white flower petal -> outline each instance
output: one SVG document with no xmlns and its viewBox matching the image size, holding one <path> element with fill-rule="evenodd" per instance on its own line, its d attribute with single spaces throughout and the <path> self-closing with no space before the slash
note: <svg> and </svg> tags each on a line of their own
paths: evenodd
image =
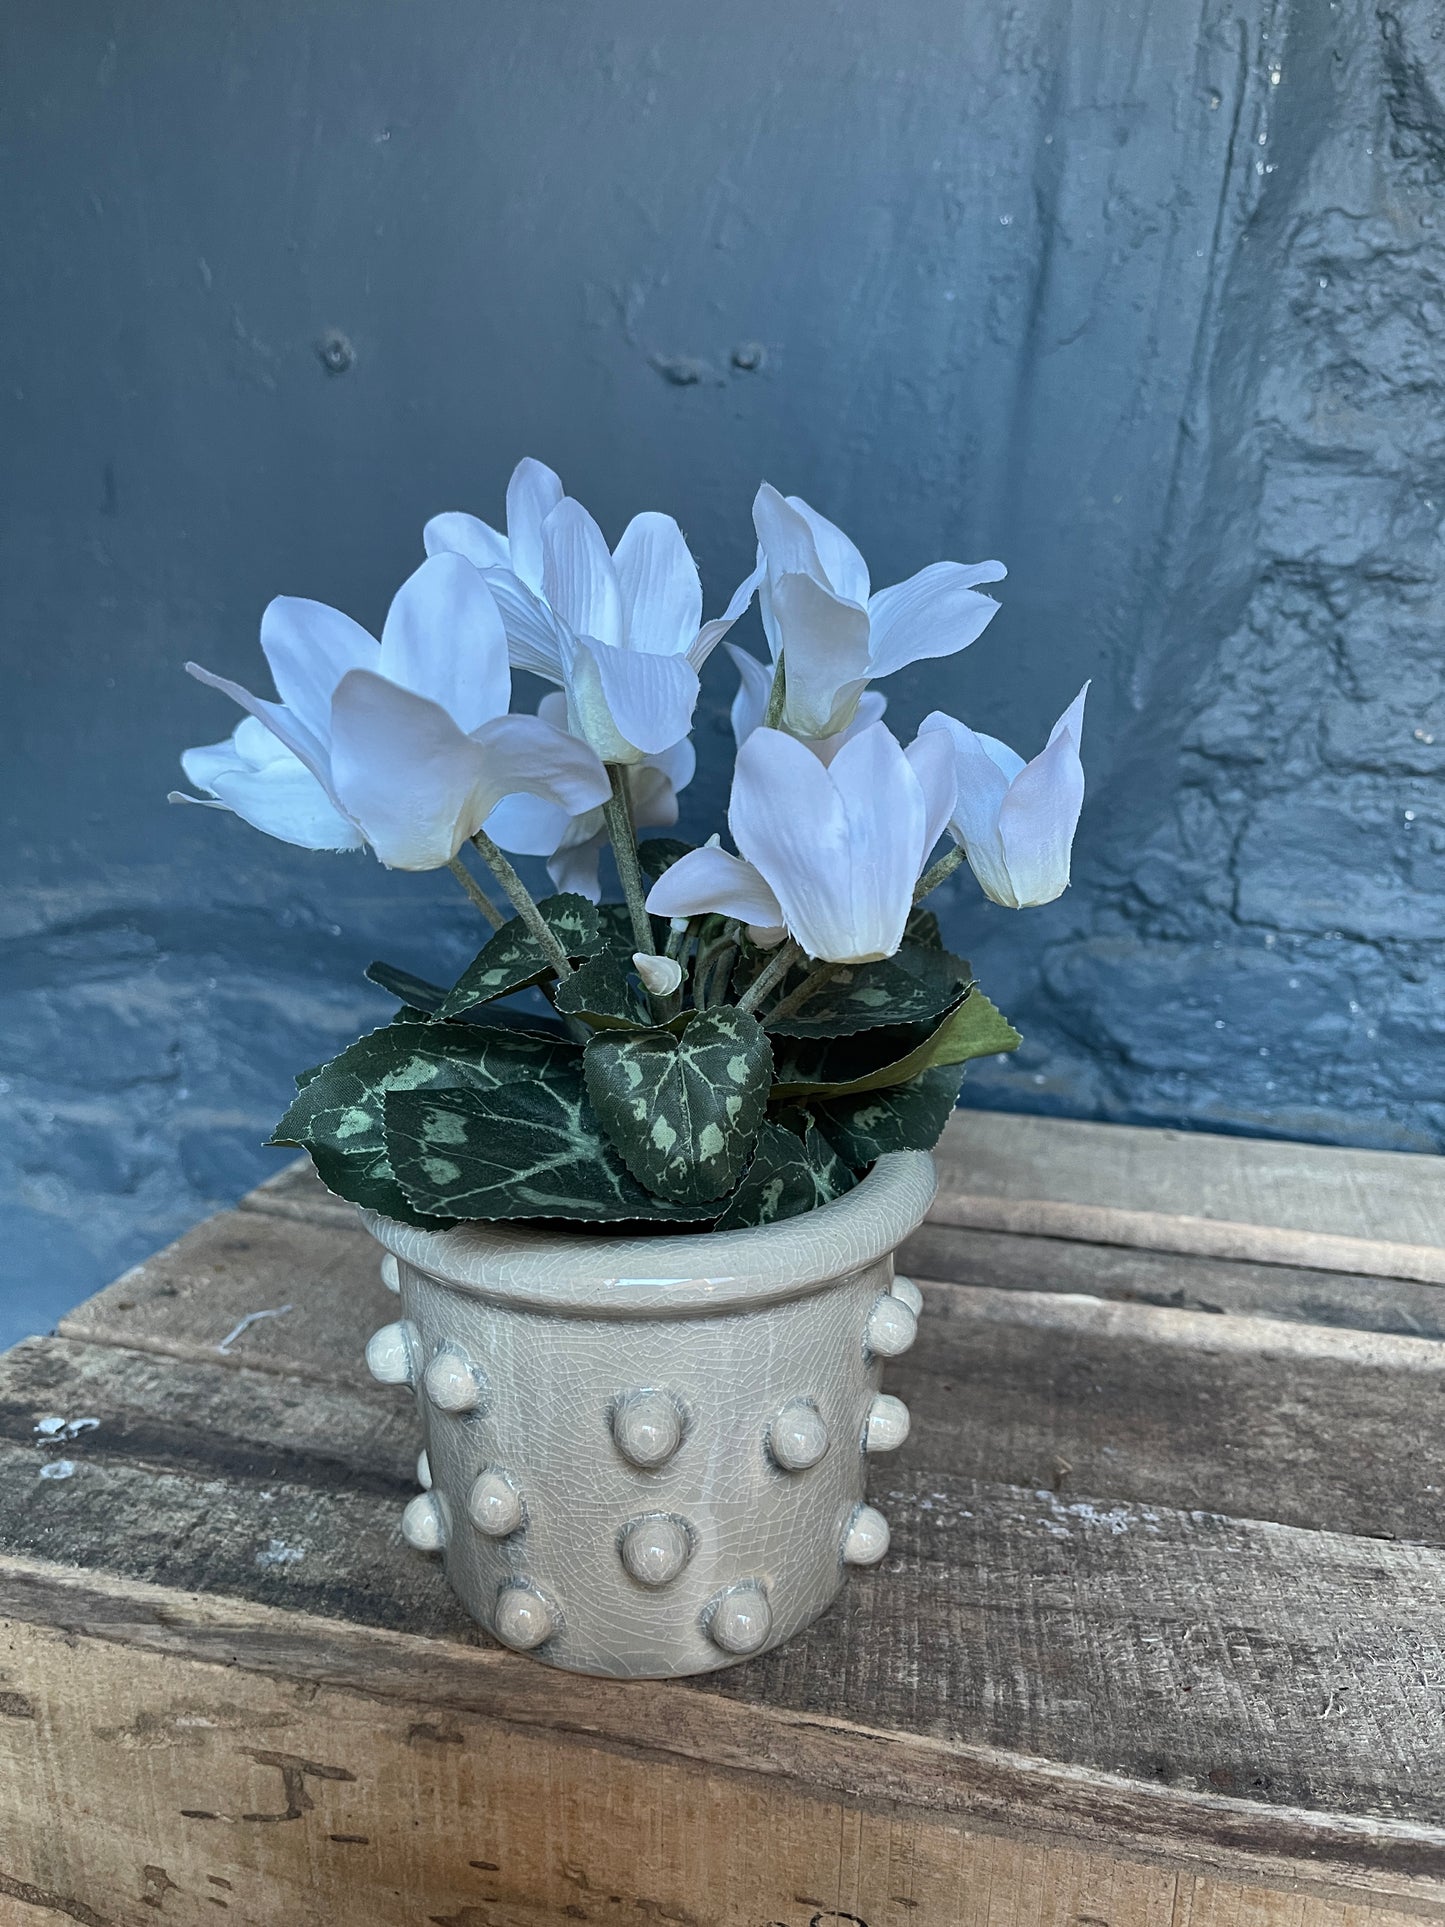
<svg viewBox="0 0 1445 1927">
<path fill-rule="evenodd" d="M 974 732 L 977 742 L 1010 782 L 1019 774 L 1026 765 L 1025 760 L 1007 744 L 983 732 Z"/>
<path fill-rule="evenodd" d="M 1055 900 L 1069 885 L 1072 845 L 1084 799 L 1084 774 L 1073 734 L 1065 728 L 1015 779 L 999 811 L 999 833 L 1008 869 L 1012 895 L 1018 907 L 1038 906 Z"/>
<path fill-rule="evenodd" d="M 731 707 L 731 722 L 736 744 L 740 745 L 764 721 L 775 672 L 773 665 L 764 663 L 737 645 L 727 644 L 727 650 L 740 674 L 740 685 Z"/>
<path fill-rule="evenodd" d="M 274 599 L 263 612 L 259 637 L 281 702 L 318 743 L 326 744 L 332 694 L 341 677 L 353 668 L 377 669 L 380 646 L 364 628 L 340 611 L 310 599 L 283 596 Z"/>
<path fill-rule="evenodd" d="M 386 678 L 441 705 L 465 734 L 508 709 L 511 693 L 506 632 L 493 595 L 475 565 L 450 551 L 429 557 L 405 582 L 391 603 L 383 630 L 378 668 Z"/>
<path fill-rule="evenodd" d="M 565 692 L 559 689 L 547 692 L 539 701 L 536 713 L 545 721 L 560 730 L 565 730 L 567 726 L 568 705 Z"/>
<path fill-rule="evenodd" d="M 770 484 L 764 482 L 758 489 L 753 506 L 753 521 L 758 540 L 761 560 L 765 562 L 767 579 L 772 582 L 787 574 L 808 574 L 824 588 L 831 587 L 822 565 L 808 520 Z"/>
<path fill-rule="evenodd" d="M 869 621 L 866 611 L 835 596 L 807 574 L 786 573 L 769 586 L 772 616 L 781 640 L 786 679 L 785 723 L 799 737 L 827 737 L 845 729 L 851 722 L 869 674 Z"/>
<path fill-rule="evenodd" d="M 570 641 L 553 611 L 510 570 L 490 569 L 484 572 L 484 580 L 494 599 L 506 633 L 509 658 L 513 666 L 557 683 L 563 679 L 563 665 L 570 651 Z"/>
<path fill-rule="evenodd" d="M 459 554 L 478 568 L 511 567 L 509 539 L 476 516 L 461 512 L 444 512 L 431 518 L 424 526 L 423 539 L 426 556 L 448 553 Z"/>
<path fill-rule="evenodd" d="M 604 834 L 600 833 L 574 844 L 564 843 L 548 861 L 547 868 L 551 880 L 558 891 L 580 894 L 596 904 L 601 900 L 599 861 L 606 839 Z"/>
<path fill-rule="evenodd" d="M 552 856 L 567 836 L 573 822 L 571 814 L 556 804 L 537 796 L 519 792 L 505 797 L 488 816 L 484 826 L 486 833 L 504 849 L 515 854 Z"/>
<path fill-rule="evenodd" d="M 948 830 L 964 850 L 970 866 L 987 896 L 1006 907 L 1016 907 L 999 830 L 999 814 L 1011 780 L 988 749 L 984 740 L 964 724 L 942 712 L 934 712 L 924 719 L 919 735 L 947 732 L 953 744 L 955 757 L 956 799 Z"/>
<path fill-rule="evenodd" d="M 444 866 L 484 822 L 501 796 L 516 785 L 497 785 L 493 758 L 486 747 L 461 730 L 440 705 L 368 670 L 353 670 L 338 685 L 332 704 L 332 778 L 340 805 L 357 824 L 385 866 L 420 871 Z"/>
<path fill-rule="evenodd" d="M 756 569 L 739 585 L 722 616 L 705 623 L 687 649 L 688 658 L 695 669 L 700 670 L 718 644 L 745 611 L 764 579 L 765 569 L 761 562 Z"/>
<path fill-rule="evenodd" d="M 200 786 L 210 789 L 217 802 L 265 834 L 309 850 L 339 851 L 362 848 L 365 843 L 358 829 L 335 808 L 322 786 L 298 759 L 283 751 L 280 755 L 251 768 L 236 765 L 214 773 L 210 782 Z M 183 762 L 192 781 L 200 782 L 188 765 L 196 752 L 188 752 Z"/>
<path fill-rule="evenodd" d="M 1001 580 L 1006 572 L 997 561 L 968 565 L 939 561 L 906 580 L 876 593 L 870 600 L 872 674 L 882 677 L 918 660 L 951 655 L 970 645 L 982 632 L 1000 605 L 976 589 L 977 582 Z"/>
<path fill-rule="evenodd" d="M 776 927 L 783 924 L 783 913 L 775 895 L 753 865 L 712 845 L 687 853 L 668 868 L 653 886 L 646 901 L 650 913 L 666 917 L 687 917 L 712 912 L 751 924 Z"/>
<path fill-rule="evenodd" d="M 484 748 L 492 760 L 492 776 L 497 798 L 525 791 L 552 803 L 574 818 L 601 807 L 612 794 L 607 770 L 586 743 L 535 716 L 509 715 L 495 718 L 473 733 L 472 740 Z"/>
<path fill-rule="evenodd" d="M 256 719 L 313 773 L 332 795 L 329 782 L 329 759 L 326 746 L 283 705 L 258 698 L 239 684 L 217 675 L 192 662 L 186 662 L 185 669 L 195 679 L 226 694 Z"/>
<path fill-rule="evenodd" d="M 605 761 L 632 763 L 669 749 L 688 732 L 699 693 L 698 676 L 684 656 L 664 656 L 604 647 L 585 637 L 579 640 L 569 682 L 574 725 Z"/>
<path fill-rule="evenodd" d="M 1082 731 L 1085 703 L 1091 683 L 1087 680 L 1076 697 L 1055 724 L 1048 740 L 1051 745 L 1066 729 L 1073 737 L 1076 747 L 1081 750 L 1082 744 Z"/>
<path fill-rule="evenodd" d="M 941 728 L 924 728 L 906 750 L 905 755 L 919 783 L 925 806 L 925 824 L 920 860 L 924 862 L 948 827 L 956 806 L 957 788 L 956 758 L 951 733 Z"/>
<path fill-rule="evenodd" d="M 598 525 L 579 502 L 567 496 L 549 512 L 542 526 L 542 592 L 549 606 L 577 637 L 590 637 L 603 644 L 615 647 L 623 643 L 621 591 L 614 563 Z"/>
<path fill-rule="evenodd" d="M 655 995 L 668 996 L 678 989 L 682 980 L 682 966 L 676 959 L 650 952 L 633 952 L 632 962 L 645 988 Z"/>
<path fill-rule="evenodd" d="M 898 743 L 882 725 L 875 725 L 842 747 L 828 767 L 804 744 L 776 730 L 756 729 L 739 750 L 728 819 L 738 847 L 766 880 L 779 901 L 787 927 L 811 956 L 834 962 L 862 961 L 893 954 L 900 942 L 917 875 L 925 811 L 920 787 Z"/>
<path fill-rule="evenodd" d="M 825 765 L 830 764 L 843 744 L 882 719 L 886 709 L 886 699 L 875 691 L 867 690 L 859 697 L 854 718 L 847 728 L 829 737 L 806 739 L 808 746 Z"/>
<path fill-rule="evenodd" d="M 556 473 L 544 464 L 532 458 L 524 458 L 513 471 L 506 493 L 506 509 L 510 566 L 525 586 L 537 594 L 542 594 L 543 574 L 542 526 L 547 516 L 564 497 L 563 485 Z"/>
<path fill-rule="evenodd" d="M 632 779 L 635 789 L 640 784 L 646 789 L 652 770 L 672 791 L 674 796 L 690 784 L 696 771 L 696 752 L 690 737 L 684 737 L 668 749 L 648 758 L 633 770 Z"/>
<path fill-rule="evenodd" d="M 928 850 L 929 804 L 915 764 L 889 730 L 880 722 L 847 739 L 826 771 L 842 800 L 848 827 L 847 881 L 849 885 L 852 961 L 892 955 L 900 945 L 918 877 Z M 941 765 L 931 747 L 923 752 L 931 783 L 937 785 Z"/>
<path fill-rule="evenodd" d="M 867 605 L 870 587 L 869 571 L 861 553 L 844 532 L 799 497 L 789 496 L 786 501 L 808 524 L 819 561 L 829 584 L 838 595 L 862 605 Z"/>
<path fill-rule="evenodd" d="M 661 654 L 684 653 L 699 635 L 702 616 L 702 591 L 697 565 L 674 518 L 650 511 L 633 517 L 612 556 L 622 599 L 622 636 L 628 648 Z"/>
</svg>

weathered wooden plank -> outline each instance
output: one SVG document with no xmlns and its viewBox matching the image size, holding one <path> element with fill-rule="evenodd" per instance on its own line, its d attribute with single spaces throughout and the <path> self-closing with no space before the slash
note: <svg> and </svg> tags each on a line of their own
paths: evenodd
<svg viewBox="0 0 1445 1927">
<path fill-rule="evenodd" d="M 1364 1151 L 960 1110 L 951 1120 L 939 1149 L 941 1196 L 934 1218 L 987 1230 L 1016 1231 L 1211 1255 L 1445 1282 L 1445 1157 Z"/>
<path fill-rule="evenodd" d="M 899 1249 L 898 1268 L 910 1275 L 990 1288 L 1084 1294 L 1180 1309 L 1264 1317 L 1445 1340 L 1445 1292 L 1435 1285 L 1282 1265 L 1240 1262 L 1010 1233 L 973 1230 L 929 1221 Z"/>
<path fill-rule="evenodd" d="M 908 1401 L 928 1461 L 976 1478 L 1143 1503 L 1207 1510 L 1317 1529 L 1445 1544 L 1445 1348 L 1432 1341 L 1038 1294 L 925 1285 L 927 1309 L 915 1351 L 890 1369 L 890 1383 Z"/>
<path fill-rule="evenodd" d="M 352 1377 L 370 1332 L 396 1316 L 396 1298 L 382 1286 L 378 1250 L 350 1210 L 343 1221 L 246 1210 L 214 1216 L 65 1316 L 58 1329 L 65 1336 L 187 1357 L 222 1358 L 259 1369 L 279 1370 L 321 1381 Z"/>
<path fill-rule="evenodd" d="M 241 1927 L 415 1927 L 535 1927 L 591 1919 L 633 1927 L 916 1927 L 1046 1927 L 1111 1919 L 1140 1927 L 1397 1927 L 1434 1911 L 1441 1888 L 1431 1866 L 1442 1837 L 1263 1817 L 1242 1803 L 1102 1781 L 1094 1784 L 966 1750 L 924 1762 L 933 1799 L 916 1800 L 916 1779 L 860 1796 L 836 1791 L 811 1768 L 858 1765 L 875 1784 L 894 1764 L 883 1736 L 785 1721 L 670 1688 L 569 1681 L 518 1661 L 460 1652 L 333 1628 L 332 1668 L 363 1683 L 293 1671 L 289 1615 L 72 1590 L 66 1634 L 19 1617 L 0 1624 L 9 1716 L 0 1719 L 0 1908 L 9 1895 L 27 1927 L 40 1907 L 94 1927 L 148 1927 L 157 1914 L 191 1927 L 225 1913 Z M 1137 1839 L 1131 1812 L 1176 1814 L 1173 1865 Z M 689 1730 L 688 1712 L 715 1715 L 715 1730 Z M 1236 1838 L 1215 1840 L 1193 1829 L 1224 1826 Z M 213 1635 L 213 1661 L 187 1649 Z M 571 1719 L 551 1716 L 565 1690 Z"/>
<path fill-rule="evenodd" d="M 302 1155 L 240 1199 L 238 1209 L 268 1212 L 278 1215 L 320 1218 L 355 1225 L 355 1208 L 328 1190 L 319 1178 L 308 1155 Z"/>
<path fill-rule="evenodd" d="M 1430 1341 L 1018 1291 L 938 1286 L 916 1350 L 890 1368 L 890 1384 L 913 1408 L 917 1436 L 935 1459 L 971 1476 L 1139 1502 L 1218 1511 L 1309 1527 L 1441 1542 L 1445 1525 L 1436 1461 L 1445 1458 L 1445 1349 Z M 199 1378 L 130 1366 L 77 1344 L 69 1364 L 40 1345 L 25 1346 L 0 1373 L 0 1397 L 18 1400 L 14 1424 L 47 1398 L 74 1412 L 124 1405 L 122 1425 L 160 1451 L 169 1430 L 184 1455 L 218 1451 L 242 1450 L 245 1411 L 266 1401 L 225 1389 L 225 1368 L 248 1362 L 323 1390 L 284 1393 L 284 1407 L 318 1415 L 311 1445 L 289 1431 L 294 1450 L 327 1450 L 331 1390 L 348 1386 L 374 1400 L 361 1358 L 367 1333 L 396 1312 L 375 1271 L 373 1246 L 358 1231 L 234 1213 L 198 1231 L 66 1322 L 63 1331 L 206 1366 Z M 223 1355 L 215 1339 L 259 1300 L 293 1304 L 289 1314 L 254 1325 Z M 1402 1464 L 1397 1441 L 1408 1435 L 1415 1449 Z M 50 1378 L 26 1383 L 48 1357 Z M 81 1380 L 64 1393 L 65 1372 L 79 1371 Z"/>
<path fill-rule="evenodd" d="M 895 1532 L 885 1570 L 853 1576 L 839 1606 L 801 1640 L 699 1690 L 891 1730 L 905 1748 L 921 1740 L 980 1743 L 1087 1768 L 1325 1811 L 1429 1821 L 1445 1808 L 1445 1758 L 1439 1744 L 1445 1674 L 1445 1557 L 1438 1550 L 968 1480 L 924 1438 L 872 1487 Z M 189 1591 L 218 1592 L 318 1616 L 430 1635 L 474 1637 L 436 1568 L 399 1544 L 399 1503 L 308 1451 L 295 1454 L 294 1471 L 325 1481 L 312 1487 L 270 1477 L 270 1465 L 227 1466 L 224 1448 L 187 1474 L 107 1454 L 105 1421 L 73 1445 L 73 1476 L 43 1480 L 35 1447 L 0 1443 L 0 1539 L 11 1558 L 38 1558 Z"/>
</svg>

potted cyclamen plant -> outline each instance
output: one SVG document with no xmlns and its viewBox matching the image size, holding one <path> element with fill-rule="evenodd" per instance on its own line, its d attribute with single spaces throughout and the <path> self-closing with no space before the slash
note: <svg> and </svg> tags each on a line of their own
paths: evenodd
<svg viewBox="0 0 1445 1927">
<path fill-rule="evenodd" d="M 922 902 L 965 859 L 992 901 L 1017 909 L 1063 891 L 1082 797 L 1081 691 L 1034 762 L 936 712 L 905 749 L 887 729 L 871 680 L 973 643 L 998 607 L 978 586 L 1003 578 L 1002 565 L 942 562 L 875 594 L 855 545 L 807 504 L 763 486 L 754 505 L 759 561 L 720 619 L 704 623 L 698 570 L 673 519 L 639 514 L 611 554 L 596 523 L 541 463 L 523 461 L 507 489 L 507 534 L 460 513 L 427 524 L 426 559 L 395 596 L 379 642 L 343 613 L 283 597 L 266 609 L 260 636 L 279 703 L 191 667 L 250 712 L 229 741 L 186 753 L 183 768 L 208 801 L 285 840 L 318 850 L 370 849 L 388 867 L 451 870 L 494 932 L 449 988 L 379 963 L 367 974 L 401 1003 L 393 1019 L 306 1073 L 271 1141 L 306 1148 L 329 1189 L 361 1208 L 403 1312 L 367 1348 L 377 1378 L 415 1386 L 425 1443 L 402 1529 L 414 1547 L 440 1551 L 467 1609 L 506 1643 L 565 1667 L 622 1676 L 709 1670 L 781 1642 L 835 1597 L 846 1566 L 882 1559 L 888 1526 L 864 1500 L 866 1455 L 903 1442 L 907 1409 L 880 1390 L 881 1363 L 912 1343 L 921 1294 L 893 1272 L 892 1251 L 926 1213 L 936 1183 L 930 1153 L 955 1103 L 966 1061 L 1019 1043 Z M 672 825 L 695 759 L 687 739 L 704 662 L 756 594 L 772 661 L 729 647 L 743 679 L 731 712 L 738 746 L 727 825 L 737 852 L 635 834 Z M 536 716 L 509 714 L 513 666 L 557 684 Z M 535 900 L 505 852 L 545 857 L 557 893 Z M 598 856 L 610 844 L 623 901 L 602 904 Z M 474 852 L 508 902 L 504 913 L 461 855 Z"/>
</svg>

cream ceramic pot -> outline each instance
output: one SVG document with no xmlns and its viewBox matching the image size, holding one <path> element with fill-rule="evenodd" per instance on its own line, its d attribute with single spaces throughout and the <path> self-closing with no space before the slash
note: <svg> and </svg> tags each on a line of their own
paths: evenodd
<svg viewBox="0 0 1445 1927">
<path fill-rule="evenodd" d="M 906 1407 L 880 1390 L 882 1363 L 912 1344 L 921 1302 L 916 1286 L 893 1275 L 892 1250 L 921 1222 L 936 1189 L 932 1158 L 915 1152 L 886 1155 L 850 1194 L 778 1225 L 726 1233 L 614 1238 L 476 1224 L 430 1234 L 366 1212 L 403 1314 L 369 1341 L 367 1363 L 380 1381 L 414 1386 L 423 1430 L 419 1495 L 406 1507 L 401 1528 L 413 1547 L 443 1554 L 449 1580 L 471 1614 L 503 1642 L 560 1667 L 608 1676 L 675 1676 L 717 1669 L 779 1644 L 811 1622 L 838 1594 L 848 1565 L 876 1565 L 889 1547 L 886 1520 L 864 1501 L 868 1455 L 900 1446 L 909 1430 Z"/>
</svg>

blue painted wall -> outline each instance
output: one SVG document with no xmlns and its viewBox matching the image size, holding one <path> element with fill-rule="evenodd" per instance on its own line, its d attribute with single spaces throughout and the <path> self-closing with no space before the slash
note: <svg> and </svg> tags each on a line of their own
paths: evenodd
<svg viewBox="0 0 1445 1927">
<path fill-rule="evenodd" d="M 291 851 L 224 819 L 165 808 L 179 749 L 230 729 L 227 705 L 180 674 L 186 656 L 253 681 L 259 611 L 276 591 L 320 596 L 375 624 L 438 508 L 496 513 L 515 458 L 543 455 L 613 531 L 638 507 L 672 508 L 694 540 L 717 608 L 749 559 L 748 501 L 760 476 L 808 496 L 858 538 L 882 583 L 942 555 L 1007 559 L 1006 611 L 969 655 L 901 677 L 891 692 L 900 727 L 941 705 L 1033 752 L 1086 673 L 1095 677 L 1084 753 L 1091 785 L 1071 896 L 1047 910 L 1010 916 L 960 882 L 946 906 L 954 937 L 1029 1037 L 1018 1057 L 970 1076 L 970 1103 L 1428 1149 L 1445 1128 L 1445 1033 L 1435 960 L 1445 927 L 1443 597 L 1445 52 L 1432 0 L 887 0 L 737 0 L 720 14 L 644 0 L 588 8 L 567 0 L 109 6 L 23 1 L 0 16 L 0 233 L 7 270 L 0 366 L 0 658 L 3 662 L 3 1303 L 0 1337 L 38 1327 L 273 1164 L 259 1147 L 299 1067 L 386 1008 L 357 975 L 378 951 L 442 974 L 476 937 L 449 883 Z M 730 670 L 710 671 L 688 827 L 709 827 L 721 804 Z"/>
</svg>

